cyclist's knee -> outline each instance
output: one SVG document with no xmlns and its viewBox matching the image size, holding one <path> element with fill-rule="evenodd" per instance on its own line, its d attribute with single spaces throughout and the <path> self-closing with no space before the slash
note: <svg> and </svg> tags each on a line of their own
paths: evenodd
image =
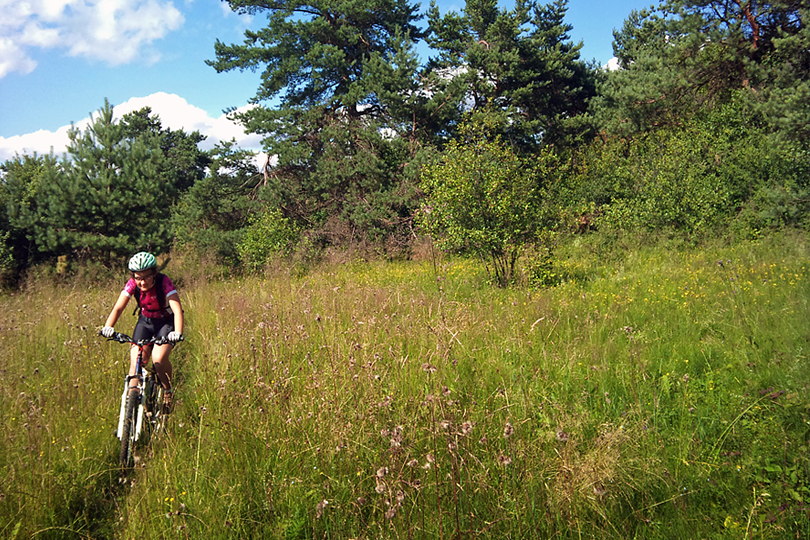
<svg viewBox="0 0 810 540">
<path fill-rule="evenodd" d="M 158 366 L 168 366 L 170 363 L 168 351 L 164 354 L 160 354 L 156 352 L 152 358 L 154 364 Z"/>
</svg>

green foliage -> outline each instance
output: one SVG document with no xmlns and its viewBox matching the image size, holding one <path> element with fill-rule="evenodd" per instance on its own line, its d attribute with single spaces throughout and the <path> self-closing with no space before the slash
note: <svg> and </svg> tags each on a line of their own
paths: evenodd
<svg viewBox="0 0 810 540">
<path fill-rule="evenodd" d="M 175 247 L 187 254 L 194 253 L 198 259 L 213 258 L 217 263 L 236 264 L 238 260 L 237 246 L 242 239 L 251 214 L 262 207 L 255 197 L 261 177 L 252 161 L 253 153 L 235 148 L 234 143 L 224 143 L 216 147 L 211 153 L 210 173 L 195 183 L 180 199 L 171 216 Z"/>
<path fill-rule="evenodd" d="M 13 251 L 10 241 L 10 232 L 0 229 L 0 288 L 8 284 L 12 281 L 14 273 L 16 269 L 16 262 L 14 258 Z"/>
<path fill-rule="evenodd" d="M 524 275 L 523 279 L 528 288 L 539 289 L 556 286 L 571 280 L 584 281 L 591 278 L 586 271 L 578 266 L 576 261 L 571 261 L 559 255 L 557 248 L 559 243 L 558 239 L 559 233 L 548 232 L 540 236 L 539 240 L 529 247 L 523 255 L 521 261 Z"/>
<path fill-rule="evenodd" d="M 546 150 L 530 163 L 517 156 L 499 137 L 489 140 L 487 131 L 491 128 L 491 116 L 477 115 L 461 128 L 461 139 L 451 141 L 438 160 L 424 168 L 422 179 L 422 187 L 426 194 L 425 202 L 419 216 L 425 231 L 434 236 L 442 249 L 474 254 L 486 261 L 497 284 L 504 286 L 512 281 L 517 260 L 525 247 L 537 239 L 544 226 L 541 186 L 540 182 L 548 181 L 555 164 L 555 155 Z"/>
<path fill-rule="evenodd" d="M 810 69 L 809 35 L 806 27 L 807 9 L 794 0 L 762 2 L 730 2 L 719 0 L 668 0 L 652 11 L 632 12 L 621 31 L 615 33 L 614 50 L 623 68 L 606 75 L 593 109 L 601 127 L 610 133 L 625 135 L 657 127 L 677 125 L 700 111 L 724 104 L 734 92 L 745 89 L 749 98 L 767 113 L 768 124 L 788 138 L 799 139 L 806 133 L 808 108 L 803 98 L 809 90 L 806 83 Z"/>
<path fill-rule="evenodd" d="M 120 123 L 125 138 L 134 140 L 147 134 L 153 135 L 157 138 L 160 151 L 166 158 L 160 162 L 156 173 L 160 182 L 171 185 L 180 193 L 184 192 L 205 176 L 205 170 L 212 163 L 209 155 L 198 148 L 198 144 L 205 140 L 205 136 L 196 131 L 189 133 L 179 130 L 164 129 L 158 116 L 152 115 L 150 106 L 124 115 Z"/>
<path fill-rule="evenodd" d="M 582 45 L 572 43 L 568 35 L 572 27 L 564 22 L 568 1 L 560 0 L 545 4 L 531 0 L 518 1 L 512 9 L 499 8 L 495 0 L 467 1 L 463 13 L 450 12 L 442 17 L 434 1 L 428 13 L 430 34 L 427 41 L 439 54 L 429 62 L 426 69 L 439 76 L 430 83 L 446 95 L 458 114 L 466 107 L 477 109 L 496 106 L 509 121 L 503 123 L 503 138 L 523 151 L 534 150 L 543 144 L 574 144 L 591 130 L 581 116 L 586 112 L 588 100 L 594 95 L 595 73 L 578 57 Z"/>
<path fill-rule="evenodd" d="M 806 230 L 810 227 L 810 155 L 807 148 L 797 143 L 771 140 L 761 148 L 759 166 L 763 173 L 752 186 L 751 195 L 746 201 L 737 219 L 737 225 L 743 226 L 750 231 L 755 232 L 767 229 L 777 229 L 785 227 L 800 227 Z"/>
<path fill-rule="evenodd" d="M 44 184 L 55 180 L 61 173 L 61 166 L 53 155 L 38 156 L 21 155 L 1 164 L 2 178 L 0 185 L 0 230 L 5 231 L 7 251 L 14 261 L 12 267 L 16 271 L 39 260 L 42 256 L 38 252 L 32 234 L 33 228 L 38 224 L 38 217 L 41 211 L 41 201 L 39 195 Z"/>
<path fill-rule="evenodd" d="M 279 159 L 260 195 L 270 208 L 281 208 L 285 216 L 318 234 L 322 244 L 404 236 L 409 228 L 413 194 L 402 166 L 417 149 L 411 142 L 422 130 L 414 128 L 413 107 L 423 107 L 427 98 L 417 91 L 415 42 L 421 37 L 415 6 L 404 0 L 376 0 L 325 2 L 302 2 L 286 0 L 271 4 L 252 1 L 228 2 L 238 12 L 267 15 L 267 26 L 259 31 L 248 30 L 244 45 L 215 44 L 216 60 L 209 62 L 217 71 L 262 68 L 262 82 L 254 100 L 257 104 L 277 98 L 279 104 L 272 109 L 260 105 L 236 116 L 250 132 L 264 134 L 265 151 Z M 335 230 L 352 231 L 349 238 L 335 238 Z M 328 220 L 339 221 L 339 225 L 327 224 Z"/>
<path fill-rule="evenodd" d="M 218 41 L 215 46 L 216 60 L 207 62 L 218 71 L 265 67 L 256 99 L 260 101 L 281 94 L 283 107 L 306 108 L 324 105 L 334 108 L 344 106 L 350 108 L 350 114 L 365 114 L 355 106 L 368 100 L 369 73 L 366 66 L 379 58 L 388 63 L 396 59 L 397 46 L 403 39 L 414 40 L 420 37 L 420 30 L 414 23 L 418 18 L 414 7 L 404 0 L 373 0 L 332 2 L 285 0 L 271 4 L 253 0 L 229 0 L 230 7 L 238 13 L 267 15 L 267 27 L 259 31 L 246 31 L 244 45 L 227 45 Z"/>
<path fill-rule="evenodd" d="M 279 210 L 270 210 L 252 218 L 240 242 L 235 246 L 240 260 L 246 267 L 256 270 L 265 266 L 275 258 L 290 253 L 298 238 L 298 231 L 287 218 L 283 217 Z"/>
<path fill-rule="evenodd" d="M 807 24 L 810 19 L 810 8 L 805 6 L 798 9 L 792 17 L 781 17 L 786 20 L 783 27 L 768 29 L 768 36 L 771 41 L 772 50 L 763 61 L 758 79 L 761 83 L 762 92 L 757 102 L 770 127 L 786 139 L 800 142 L 810 140 L 810 29 Z"/>
<path fill-rule="evenodd" d="M 84 132 L 74 129 L 70 132 L 68 151 L 71 160 L 62 163 L 63 173 L 41 185 L 39 193 L 41 209 L 37 222 L 32 228 L 32 235 L 39 250 L 51 254 L 76 254 L 88 250 L 93 253 L 120 257 L 138 249 L 165 251 L 169 244 L 167 214 L 176 191 L 171 184 L 159 181 L 158 172 L 165 157 L 155 150 L 160 142 L 153 133 L 145 133 L 142 137 L 126 138 L 122 124 L 114 123 L 112 107 L 107 103 Z"/>
<path fill-rule="evenodd" d="M 163 253 L 171 243 L 168 214 L 180 193 L 201 176 L 208 159 L 195 145 L 202 139 L 199 135 L 161 129 L 159 120 L 146 109 L 127 115 L 119 122 L 113 121 L 113 108 L 106 102 L 84 131 L 74 128 L 69 133 L 70 142 L 65 156 L 60 162 L 50 156 L 44 158 L 24 156 L 4 165 L 7 210 L 12 230 L 26 241 L 14 239 L 21 251 L 29 250 L 39 257 L 69 255 L 107 260 L 117 259 L 142 248 Z"/>
<path fill-rule="evenodd" d="M 267 182 L 260 191 L 260 197 L 269 208 L 282 208 L 285 215 L 312 232 L 321 246 L 338 245 L 347 246 L 369 240 L 377 242 L 406 236 L 410 228 L 410 219 L 416 196 L 416 192 L 408 172 L 402 165 L 410 151 L 406 140 L 384 136 L 377 125 L 366 127 L 359 120 L 343 117 L 331 121 L 320 130 L 318 136 L 324 138 L 319 144 L 318 155 L 309 160 L 307 167 L 287 166 L 281 165 L 272 171 Z M 301 147 L 290 147 L 289 151 L 296 155 Z M 290 155 L 283 151 L 279 158 L 282 162 Z"/>
<path fill-rule="evenodd" d="M 755 110 L 742 91 L 739 97 L 681 126 L 665 128 L 638 135 L 631 139 L 610 139 L 595 142 L 576 155 L 576 163 L 560 184 L 554 186 L 554 198 L 576 222 L 577 218 L 592 226 L 622 229 L 668 230 L 688 235 L 713 235 L 730 226 L 755 230 L 807 224 L 808 153 L 800 144 L 783 141 L 764 132 Z"/>
</svg>

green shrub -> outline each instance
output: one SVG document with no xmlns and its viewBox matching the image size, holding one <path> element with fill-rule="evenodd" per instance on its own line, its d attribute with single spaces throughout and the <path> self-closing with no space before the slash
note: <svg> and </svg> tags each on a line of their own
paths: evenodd
<svg viewBox="0 0 810 540">
<path fill-rule="evenodd" d="M 453 141 L 436 161 L 423 168 L 422 186 L 426 193 L 425 204 L 417 217 L 421 227 L 435 238 L 439 247 L 444 250 L 474 254 L 484 261 L 490 274 L 500 286 L 506 286 L 514 279 L 516 262 L 525 248 L 536 240 L 545 227 L 543 200 L 540 180 L 545 180 L 554 168 L 556 157 L 551 151 L 544 151 L 529 162 L 522 159 L 498 137 L 491 140 L 486 133 L 485 119 L 476 118 L 461 127 L 461 138 Z"/>
<path fill-rule="evenodd" d="M 594 226 L 612 230 L 647 231 L 667 230 L 683 235 L 712 235 L 737 220 L 736 227 L 755 229 L 806 225 L 810 186 L 810 162 L 807 151 L 798 143 L 784 142 L 768 133 L 747 110 L 744 102 L 733 101 L 685 124 L 647 132 L 631 139 L 598 140 L 574 155 L 572 170 L 553 190 L 554 201 L 561 206 L 571 228 L 575 228 L 585 215 Z"/>
<path fill-rule="evenodd" d="M 290 221 L 282 215 L 281 211 L 276 209 L 261 214 L 251 220 L 250 224 L 245 231 L 244 236 L 236 247 L 240 261 L 249 269 L 256 270 L 261 268 L 271 261 L 273 257 L 289 254 L 296 242 L 299 235 L 298 231 Z"/>
</svg>

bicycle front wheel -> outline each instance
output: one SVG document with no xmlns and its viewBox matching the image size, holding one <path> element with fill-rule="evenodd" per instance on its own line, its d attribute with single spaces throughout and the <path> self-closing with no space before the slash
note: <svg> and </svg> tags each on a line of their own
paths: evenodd
<svg viewBox="0 0 810 540">
<path fill-rule="evenodd" d="M 119 457 L 120 466 L 125 469 L 131 468 L 134 463 L 134 450 L 136 434 L 136 418 L 139 402 L 139 393 L 130 391 L 127 397 L 125 412 L 121 435 L 121 443 Z"/>
</svg>

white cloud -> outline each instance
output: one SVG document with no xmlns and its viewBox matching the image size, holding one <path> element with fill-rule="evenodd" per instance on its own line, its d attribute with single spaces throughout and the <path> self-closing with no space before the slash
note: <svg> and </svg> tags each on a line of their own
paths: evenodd
<svg viewBox="0 0 810 540">
<path fill-rule="evenodd" d="M 614 71 L 622 69 L 620 65 L 618 57 L 611 57 L 608 61 L 602 68 L 608 71 Z"/>
<path fill-rule="evenodd" d="M 3 15 L 0 21 L 0 79 L 11 72 L 30 73 L 37 65 L 32 56 L 35 49 L 62 49 L 69 55 L 101 60 L 111 65 L 125 64 L 138 58 L 155 59 L 158 52 L 149 49 L 149 44 L 183 25 L 183 16 L 171 0 L 0 0 L 0 11 Z"/>
<path fill-rule="evenodd" d="M 69 126 L 65 126 L 55 131 L 38 130 L 36 132 L 8 137 L 0 137 L 0 161 L 4 162 L 18 154 L 26 154 L 30 155 L 36 153 L 42 155 L 52 152 L 57 155 L 61 154 L 65 149 L 69 140 L 67 134 Z"/>
<path fill-rule="evenodd" d="M 24 53 L 24 51 L 17 45 L 13 39 L 0 37 L 0 78 L 12 72 L 18 72 L 25 74 L 32 72 L 36 68 L 36 63 Z"/>
<path fill-rule="evenodd" d="M 159 92 L 145 97 L 134 97 L 121 104 L 114 107 L 114 115 L 118 120 L 125 114 L 149 106 L 154 114 L 160 117 L 163 127 L 187 132 L 198 131 L 207 138 L 200 146 L 204 149 L 211 149 L 217 142 L 235 139 L 238 146 L 242 148 L 257 150 L 261 148 L 261 136 L 254 134 L 246 134 L 242 127 L 230 120 L 226 114 L 215 117 L 210 116 L 206 111 L 189 103 L 179 95 Z M 8 137 L 0 137 L 0 163 L 12 158 L 17 154 L 47 154 L 52 151 L 56 155 L 60 155 L 65 151 L 68 141 L 67 132 L 71 126 L 64 126 L 54 131 L 41 130 L 31 133 Z M 87 126 L 90 120 L 86 118 L 74 124 L 77 128 L 81 129 Z"/>
</svg>

